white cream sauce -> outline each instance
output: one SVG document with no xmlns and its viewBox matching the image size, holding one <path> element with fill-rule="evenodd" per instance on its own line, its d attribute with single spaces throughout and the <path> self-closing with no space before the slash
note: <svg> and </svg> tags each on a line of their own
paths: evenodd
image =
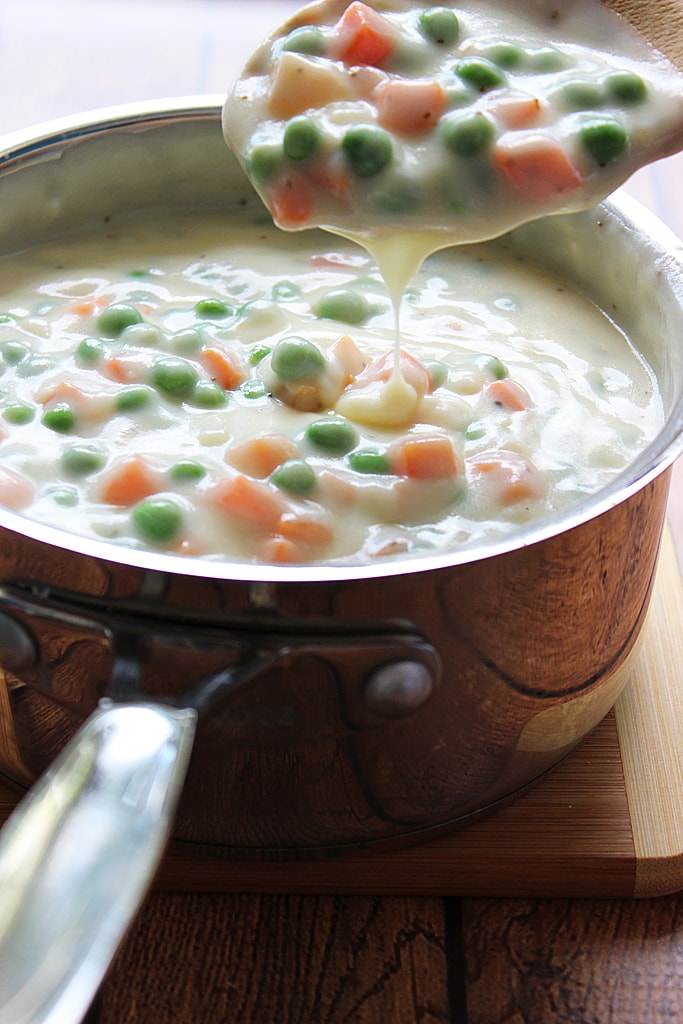
<svg viewBox="0 0 683 1024">
<path fill-rule="evenodd" d="M 323 233 L 282 234 L 253 207 L 230 218 L 195 216 L 114 223 L 99 235 L 43 247 L 0 264 L 0 352 L 5 366 L 0 381 L 0 499 L 33 518 L 84 536 L 215 559 L 350 562 L 433 553 L 504 535 L 518 525 L 570 506 L 612 480 L 658 432 L 664 415 L 653 374 L 618 327 L 590 303 L 539 268 L 512 258 L 493 244 L 460 248 L 428 257 L 402 307 L 402 371 L 397 379 L 375 369 L 391 365 L 395 333 L 394 311 L 374 262 L 355 247 Z M 151 498 L 171 503 L 179 522 L 171 534 L 157 539 L 142 532 L 135 511 L 146 501 L 106 501 L 106 482 L 123 460 L 141 456 L 153 478 Z M 306 464 L 316 483 L 304 494 L 286 490 L 239 453 L 256 435 L 274 435 L 290 444 L 287 459 Z M 324 370 L 311 380 L 282 383 L 273 367 L 272 351 L 256 363 L 255 348 L 269 349 L 293 335 L 314 345 L 324 359 Z M 258 487 L 260 508 L 275 506 L 274 519 L 263 525 L 230 510 L 216 496 L 239 477 Z M 337 419 L 354 434 L 349 448 L 335 455 L 322 450 L 306 436 L 310 424 Z M 317 315 L 322 300 L 339 289 L 360 299 L 365 313 L 355 325 Z M 448 452 L 448 466 L 421 476 L 408 468 L 406 444 L 425 441 Z M 185 395 L 172 397 L 158 384 L 158 363 L 170 357 L 184 361 L 195 381 Z M 100 312 L 118 302 L 136 309 L 142 321 L 112 338 L 101 331 Z M 234 382 L 217 390 L 209 351 L 227 350 L 240 370 Z M 55 407 L 73 413 L 73 423 L 63 432 L 43 420 Z M 381 473 L 353 461 L 367 451 L 390 463 Z M 524 398 L 520 406 L 497 404 L 496 388 L 501 386 Z M 133 408 L 120 403 L 135 387 L 145 391 L 149 404 Z M 202 475 L 177 478 L 177 465 L 191 462 Z M 220 390 L 221 403 L 208 409 L 199 393 Z M 226 305 L 221 315 L 196 305 L 209 300 Z"/>
</svg>

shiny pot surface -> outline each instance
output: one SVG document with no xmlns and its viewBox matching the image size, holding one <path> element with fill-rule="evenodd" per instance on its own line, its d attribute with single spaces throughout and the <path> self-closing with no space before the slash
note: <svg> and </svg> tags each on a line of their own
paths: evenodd
<svg viewBox="0 0 683 1024">
<path fill-rule="evenodd" d="M 634 338 L 658 375 L 669 417 L 659 437 L 616 483 L 569 513 L 468 552 L 370 567 L 269 567 L 209 562 L 120 549 L 37 525 L 9 512 L 0 514 L 0 658 L 5 670 L 0 770 L 9 779 L 28 786 L 45 768 L 103 698 L 156 700 L 194 708 L 199 716 L 196 740 L 174 827 L 175 840 L 237 855 L 294 857 L 376 842 L 398 843 L 458 824 L 515 794 L 555 764 L 606 714 L 626 680 L 651 593 L 668 492 L 669 469 L 680 447 L 683 377 L 683 280 L 677 244 L 650 217 L 620 201 L 571 217 L 554 218 L 517 230 L 508 242 L 515 251 L 536 256 L 588 292 Z M 10 251 L 117 212 L 151 207 L 227 207 L 253 195 L 221 139 L 218 99 L 170 102 L 166 108 L 126 108 L 7 140 L 0 154 L 0 251 Z M 595 251 L 604 272 L 597 281 L 581 257 Z"/>
</svg>

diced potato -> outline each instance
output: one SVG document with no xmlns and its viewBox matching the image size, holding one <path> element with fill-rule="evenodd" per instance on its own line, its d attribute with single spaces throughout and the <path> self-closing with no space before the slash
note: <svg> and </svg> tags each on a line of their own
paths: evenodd
<svg viewBox="0 0 683 1024">
<path fill-rule="evenodd" d="M 268 102 L 269 111 L 275 117 L 285 119 L 293 117 L 313 107 L 322 107 L 334 101 L 347 99 L 349 95 L 349 88 L 347 80 L 342 72 L 330 65 L 324 65 L 311 58 L 295 53 L 284 53 L 277 63 Z"/>
</svg>

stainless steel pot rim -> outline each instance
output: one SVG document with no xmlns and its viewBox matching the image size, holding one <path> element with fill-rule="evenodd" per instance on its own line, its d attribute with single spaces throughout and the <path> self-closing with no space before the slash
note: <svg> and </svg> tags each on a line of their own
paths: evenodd
<svg viewBox="0 0 683 1024">
<path fill-rule="evenodd" d="M 41 543 L 106 562 L 157 572 L 204 578 L 250 582 L 297 583 L 371 579 L 428 572 L 481 561 L 535 545 L 593 520 L 629 499 L 666 471 L 683 450 L 683 399 L 679 399 L 660 433 L 632 464 L 604 488 L 569 509 L 471 547 L 427 556 L 370 564 L 315 563 L 285 567 L 209 558 L 195 558 L 133 548 L 73 534 L 0 508 L 0 527 Z M 138 102 L 107 107 L 59 118 L 0 137 L 0 176 L 82 137 L 124 128 L 141 131 L 157 122 L 202 118 L 220 120 L 223 95 L 211 94 Z M 620 192 L 596 208 L 653 243 L 683 306 L 683 243 L 639 202 Z"/>
</svg>

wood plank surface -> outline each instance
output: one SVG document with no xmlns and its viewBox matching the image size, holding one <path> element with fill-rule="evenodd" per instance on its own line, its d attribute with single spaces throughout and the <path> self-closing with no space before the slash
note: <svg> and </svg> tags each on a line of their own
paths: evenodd
<svg viewBox="0 0 683 1024">
<path fill-rule="evenodd" d="M 609 901 L 465 900 L 462 913 L 466 968 L 467 1024 L 676 1024 L 683 1020 L 683 940 L 683 902 L 679 898 L 636 901 Z"/>
<path fill-rule="evenodd" d="M 89 1024 L 348 1024 L 410 1024 L 421 1021 L 455 1024 L 670 1024 L 683 1020 L 683 895 L 634 900 L 504 898 L 446 899 L 423 896 L 376 897 L 156 892 L 149 899 L 89 1016 Z M 20 129 L 49 118 L 131 100 L 224 90 L 245 50 L 296 3 L 280 0 L 94 0 L 5 0 L 0 6 L 0 133 Z M 635 175 L 626 188 L 683 238 L 683 157 L 670 158 Z M 679 558 L 683 560 L 683 470 L 676 469 L 669 519 Z M 656 10 L 661 28 L 667 29 L 661 2 Z"/>
<path fill-rule="evenodd" d="M 436 899 L 275 896 L 248 896 L 209 894 L 154 894 L 135 925 L 108 978 L 102 997 L 100 1024 L 120 1024 L 134 1020 L 136 1024 L 216 1024 L 229 1021 L 244 1024 L 330 1024 L 344 1021 L 356 1024 L 415 1024 L 455 1024 L 448 1005 L 448 946 L 442 901 Z M 145 985 L 135 986 L 134 1004 L 131 1000 L 131 977 L 147 979 Z"/>
</svg>

